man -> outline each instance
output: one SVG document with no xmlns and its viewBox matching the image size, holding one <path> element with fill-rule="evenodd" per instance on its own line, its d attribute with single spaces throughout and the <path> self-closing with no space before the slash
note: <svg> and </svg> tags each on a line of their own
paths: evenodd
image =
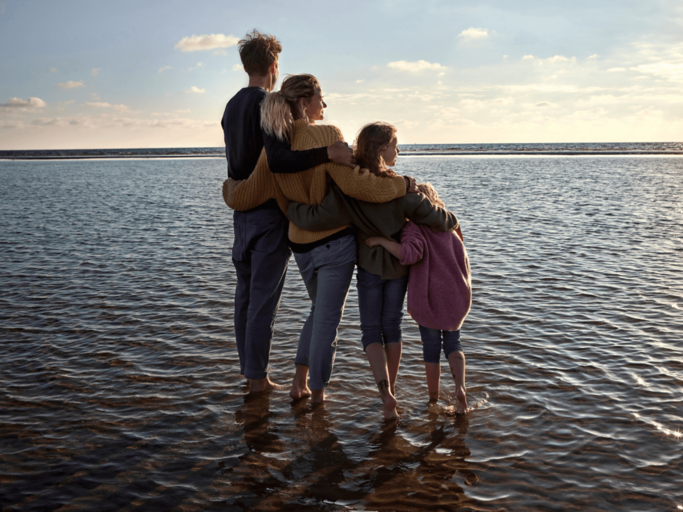
<svg viewBox="0 0 683 512">
<path fill-rule="evenodd" d="M 268 364 L 273 335 L 274 322 L 281 296 L 291 252 L 288 245 L 288 221 L 273 199 L 256 208 L 243 212 L 234 211 L 234 243 L 232 257 L 237 275 L 237 285 L 235 293 L 235 333 L 240 363 L 240 371 L 248 380 L 250 393 L 280 388 L 268 378 Z M 278 60 L 282 47 L 275 37 L 254 31 L 238 43 L 240 57 L 245 71 L 249 76 L 249 85 L 242 89 L 228 102 L 222 120 L 229 177 L 238 180 L 247 179 L 255 167 L 262 149 L 266 148 L 269 165 L 274 172 L 300 172 L 329 161 L 353 167 L 355 163 L 351 149 L 344 143 L 338 142 L 331 146 L 305 151 L 292 151 L 290 145 L 261 131 L 260 103 L 274 87 L 278 77 Z"/>
</svg>

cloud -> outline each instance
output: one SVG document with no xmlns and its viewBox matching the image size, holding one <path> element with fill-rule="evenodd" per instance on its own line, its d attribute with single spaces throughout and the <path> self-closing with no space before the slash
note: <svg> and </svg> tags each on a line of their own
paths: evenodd
<svg viewBox="0 0 683 512">
<path fill-rule="evenodd" d="M 204 64 L 202 62 L 198 62 L 196 66 L 192 68 L 189 68 L 188 71 L 192 71 L 201 67 L 204 67 Z"/>
<path fill-rule="evenodd" d="M 544 59 L 534 56 L 529 54 L 522 57 L 522 60 L 532 60 L 535 64 L 540 65 L 548 64 L 565 63 L 576 63 L 576 57 L 568 58 L 561 55 L 557 55 Z"/>
<path fill-rule="evenodd" d="M 83 81 L 67 81 L 67 82 L 56 84 L 57 87 L 61 89 L 70 89 L 75 88 L 82 87 L 85 85 Z"/>
<path fill-rule="evenodd" d="M 488 29 L 470 27 L 469 29 L 464 30 L 460 33 L 458 37 L 469 39 L 483 39 L 489 37 Z"/>
<path fill-rule="evenodd" d="M 31 97 L 27 100 L 19 99 L 21 98 L 10 98 L 6 103 L 0 104 L 0 107 L 9 108 L 42 108 L 48 105 L 42 99 L 35 97 Z"/>
<path fill-rule="evenodd" d="M 235 71 L 244 71 L 243 65 L 241 64 L 235 64 L 232 66 L 232 70 Z"/>
<path fill-rule="evenodd" d="M 599 56 L 598 54 L 593 54 L 586 58 L 586 60 L 597 60 Z"/>
<path fill-rule="evenodd" d="M 360 83 L 363 83 L 364 81 L 364 79 L 359 79 L 354 82 L 358 84 Z"/>
<path fill-rule="evenodd" d="M 190 93 L 204 93 L 205 91 L 205 89 L 203 88 L 199 88 L 195 86 L 191 86 L 190 88 L 185 91 L 185 92 Z"/>
<path fill-rule="evenodd" d="M 167 66 L 160 68 L 158 72 L 161 73 L 167 70 L 173 69 L 172 68 L 172 66 Z"/>
<path fill-rule="evenodd" d="M 113 105 L 106 102 L 86 102 L 82 104 L 89 107 L 111 109 L 123 112 L 129 110 L 128 106 L 122 104 L 118 105 Z"/>
<path fill-rule="evenodd" d="M 607 69 L 607 72 L 621 72 L 626 71 L 626 68 L 620 67 L 615 67 Z"/>
<path fill-rule="evenodd" d="M 194 35 L 190 37 L 185 37 L 178 42 L 175 46 L 175 49 L 185 52 L 209 50 L 220 48 L 225 48 L 235 46 L 239 43 L 239 38 L 231 35 L 217 34 L 199 35 L 198 36 Z"/>
<path fill-rule="evenodd" d="M 410 62 L 403 60 L 399 61 L 391 62 L 387 64 L 388 67 L 396 70 L 416 73 L 425 70 L 440 70 L 447 68 L 438 63 L 431 63 L 424 60 L 419 60 L 415 62 Z"/>
<path fill-rule="evenodd" d="M 665 78 L 676 81 L 683 80 L 683 64 L 675 64 L 667 62 L 659 62 L 654 64 L 645 64 L 630 68 L 632 70 L 647 74 L 651 74 L 658 77 Z"/>
<path fill-rule="evenodd" d="M 102 69 L 103 68 L 93 68 L 91 71 L 91 76 L 95 77 L 96 76 L 97 76 Z"/>
<path fill-rule="evenodd" d="M 545 101 L 544 102 L 540 102 L 535 104 L 534 106 L 537 107 L 541 108 L 544 107 L 550 107 L 555 105 L 549 102 Z"/>
<path fill-rule="evenodd" d="M 56 68 L 50 68 L 50 71 L 53 73 L 57 73 L 58 71 L 58 69 Z"/>
</svg>

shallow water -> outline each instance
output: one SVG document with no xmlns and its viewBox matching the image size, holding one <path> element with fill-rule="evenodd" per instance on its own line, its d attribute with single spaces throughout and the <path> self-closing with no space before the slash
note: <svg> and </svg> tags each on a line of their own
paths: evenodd
<svg viewBox="0 0 683 512">
<path fill-rule="evenodd" d="M 388 425 L 381 420 L 379 396 L 361 349 L 355 285 L 349 294 L 329 397 L 324 409 L 290 401 L 287 392 L 247 399 L 239 374 L 232 327 L 233 288 L 231 215 L 219 195 L 226 168 L 223 160 L 177 160 L 0 162 L 0 284 L 0 508 L 11 510 L 385 510 L 680 510 L 683 506 L 683 158 L 674 157 L 592 157 L 570 158 L 414 157 L 401 159 L 397 170 L 433 183 L 461 221 L 473 269 L 474 304 L 463 328 L 470 414 L 459 418 L 447 412 L 452 385 L 444 362 L 441 406 L 429 408 L 417 326 L 406 318 L 404 353 L 398 384 L 401 421 Z M 305 291 L 292 260 L 280 311 L 271 362 L 274 380 L 289 382 L 297 338 L 308 306 Z"/>
</svg>

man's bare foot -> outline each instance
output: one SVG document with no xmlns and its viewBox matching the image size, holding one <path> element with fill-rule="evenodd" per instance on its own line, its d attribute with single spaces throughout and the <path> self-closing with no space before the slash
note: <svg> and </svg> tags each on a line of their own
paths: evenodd
<svg viewBox="0 0 683 512">
<path fill-rule="evenodd" d="M 436 392 L 430 392 L 429 395 L 429 403 L 437 403 L 439 399 L 439 391 L 434 391 Z"/>
<path fill-rule="evenodd" d="M 249 393 L 255 393 L 273 391 L 283 390 L 284 387 L 273 382 L 267 377 L 263 379 L 249 379 Z"/>
<path fill-rule="evenodd" d="M 459 387 L 456 391 L 456 414 L 463 414 L 467 413 L 467 404 L 466 393 L 465 388 Z"/>
<path fill-rule="evenodd" d="M 325 398 L 325 391 L 324 389 L 320 390 L 314 390 L 316 389 L 312 390 L 312 398 L 311 402 L 314 404 L 319 404 L 324 402 Z"/>
</svg>

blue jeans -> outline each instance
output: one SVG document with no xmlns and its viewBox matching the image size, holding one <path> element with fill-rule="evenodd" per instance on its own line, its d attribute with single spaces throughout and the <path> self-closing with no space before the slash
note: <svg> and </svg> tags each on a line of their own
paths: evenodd
<svg viewBox="0 0 683 512">
<path fill-rule="evenodd" d="M 309 367 L 310 389 L 321 390 L 328 386 L 335 358 L 337 341 L 337 329 L 343 315 L 344 306 L 352 278 L 356 260 L 356 243 L 355 236 L 349 235 L 317 247 L 306 253 L 294 253 L 295 258 L 312 303 L 311 311 L 301 332 L 295 363 Z"/>
<path fill-rule="evenodd" d="M 446 359 L 453 352 L 458 351 L 462 351 L 460 341 L 460 330 L 452 331 L 445 331 L 419 326 L 423 347 L 423 358 L 426 363 L 439 363 L 442 346 L 442 337 L 443 339 L 443 349 Z"/>
<path fill-rule="evenodd" d="M 383 279 L 379 276 L 359 267 L 357 273 L 357 286 L 362 336 L 362 342 L 364 351 L 371 343 L 400 343 L 402 339 L 402 331 L 401 327 L 403 316 L 403 306 L 408 284 L 408 276 L 395 279 Z"/>
<path fill-rule="evenodd" d="M 234 243 L 232 251 L 232 259 L 237 273 L 237 284 L 235 294 L 235 334 L 240 363 L 240 373 L 249 379 L 262 379 L 268 376 L 269 358 L 273 336 L 275 318 L 279 305 L 291 252 L 288 246 L 288 219 L 278 210 L 263 209 L 254 211 L 234 212 Z"/>
</svg>

